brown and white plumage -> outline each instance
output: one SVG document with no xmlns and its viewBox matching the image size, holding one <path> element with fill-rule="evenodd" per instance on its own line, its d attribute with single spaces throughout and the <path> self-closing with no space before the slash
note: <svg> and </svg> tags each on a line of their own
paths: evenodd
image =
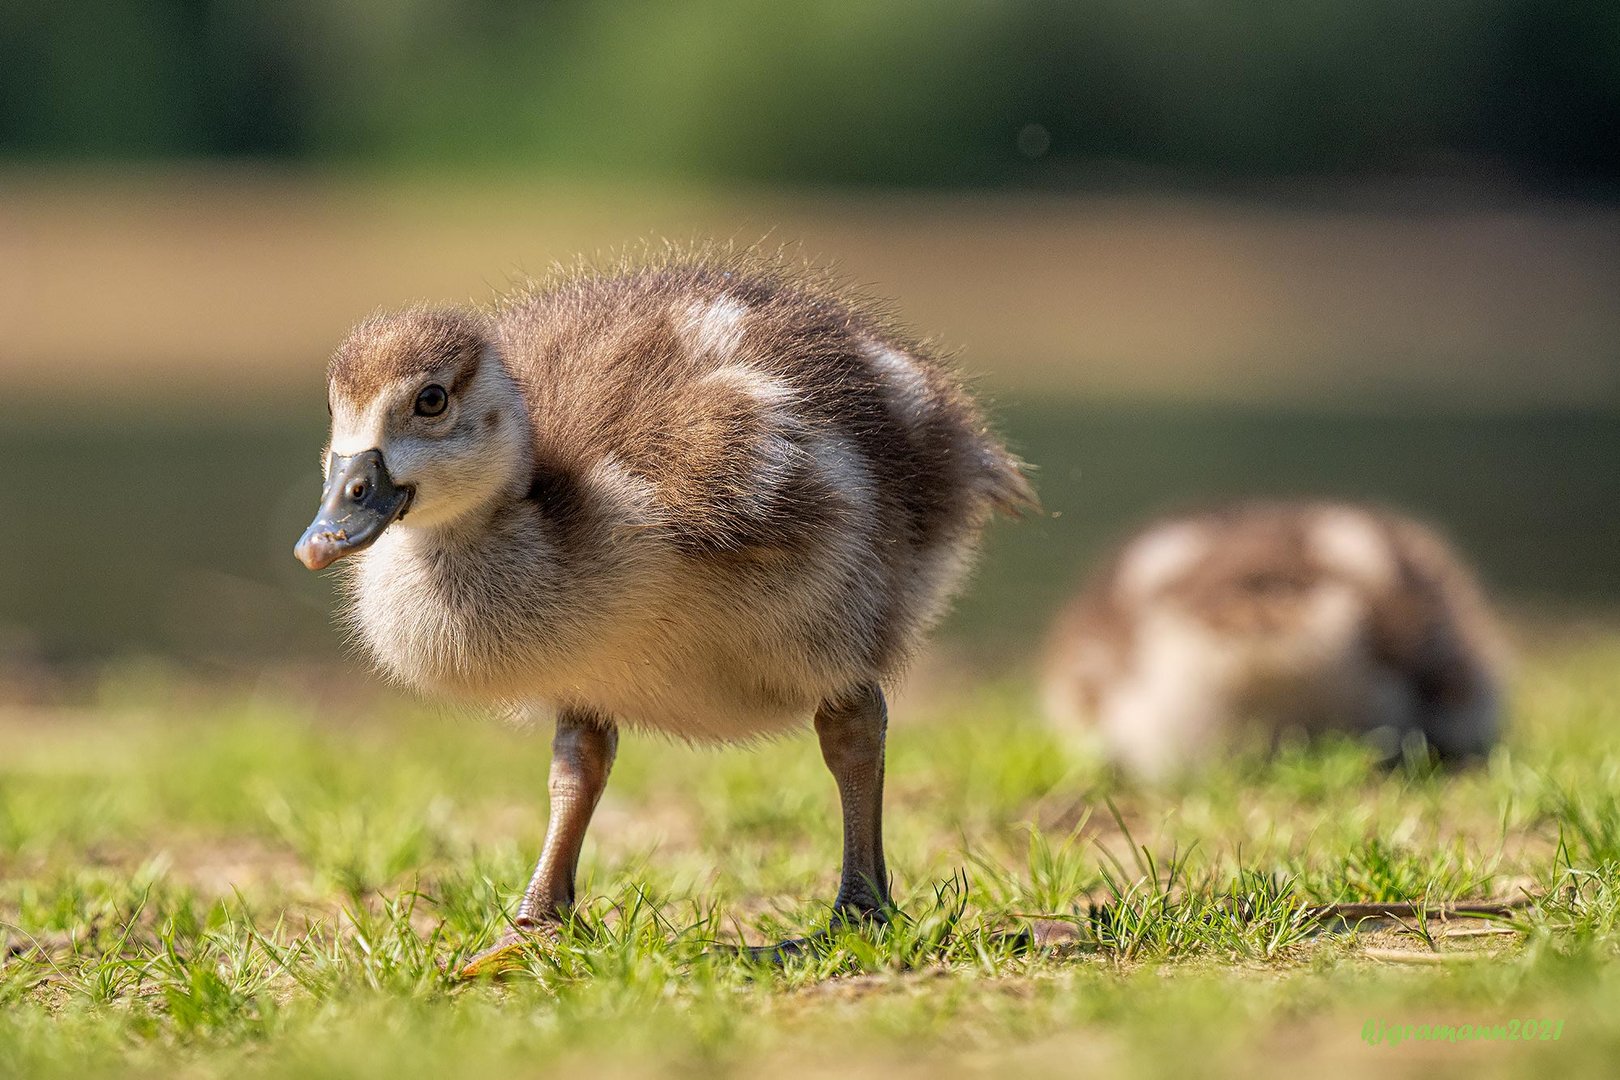
<svg viewBox="0 0 1620 1080">
<path fill-rule="evenodd" d="M 486 444 L 450 473 L 416 475 L 409 458 L 388 454 L 395 481 L 418 488 L 408 516 L 355 558 L 350 587 L 355 628 L 386 671 L 413 685 L 460 695 L 595 707 L 627 724 L 696 739 L 748 738 L 801 722 L 826 695 L 896 672 L 963 576 L 987 509 L 1014 508 L 1032 497 L 1016 463 L 986 432 L 980 415 L 945 366 L 878 318 L 780 269 L 734 259 L 575 274 L 530 287 L 483 314 L 419 310 L 379 316 L 361 325 L 335 355 L 331 375 L 335 451 L 376 443 L 373 409 L 398 385 L 407 399 L 422 379 L 435 378 L 487 415 L 469 418 L 467 440 Z"/>
<path fill-rule="evenodd" d="M 988 514 L 1034 504 L 1020 465 L 986 429 L 982 416 L 943 361 L 822 279 L 746 255 L 715 255 L 561 273 L 500 300 L 490 311 L 411 309 L 368 319 L 337 350 L 328 373 L 333 423 L 326 502 L 298 552 L 315 569 L 347 555 L 350 621 L 384 672 L 413 686 L 470 699 L 543 705 L 559 714 L 553 771 L 553 832 L 518 919 L 528 926 L 556 916 L 572 902 L 573 860 L 623 725 L 695 740 L 744 740 L 781 733 L 812 717 L 845 800 L 846 845 L 838 907 L 874 916 L 888 904 L 879 826 L 885 710 L 880 685 L 898 671 L 961 582 Z"/>
<path fill-rule="evenodd" d="M 1392 751 L 1419 735 L 1445 759 L 1478 755 L 1493 746 L 1500 724 L 1503 668 L 1500 638 L 1474 579 L 1436 533 L 1406 518 L 1354 504 L 1255 501 L 1162 520 L 1138 532 L 1120 548 L 1057 622 L 1049 652 L 1046 686 L 1049 709 L 1060 721 L 1086 724 L 1118 762 L 1141 775 L 1160 776 L 1190 767 L 1207 754 L 1240 742 L 1270 742 L 1290 730 L 1308 734 L 1332 731 L 1371 735 Z"/>
</svg>

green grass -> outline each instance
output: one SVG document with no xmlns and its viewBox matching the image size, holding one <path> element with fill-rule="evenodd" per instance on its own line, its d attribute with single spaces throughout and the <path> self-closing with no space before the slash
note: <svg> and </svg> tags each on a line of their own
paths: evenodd
<svg viewBox="0 0 1620 1080">
<path fill-rule="evenodd" d="M 582 915 L 557 944 L 502 983 L 459 984 L 441 973 L 500 933 L 543 834 L 544 736 L 390 699 L 211 692 L 151 677 L 111 681 L 82 707 L 0 719 L 0 1076 L 541 1076 L 572 1068 L 592 1076 L 1084 1075 L 1303 1075 L 1352 1071 L 1540 1075 L 1613 1063 L 1620 1041 L 1620 639 L 1608 638 L 1538 655 L 1523 670 L 1511 739 L 1485 766 L 1459 775 L 1379 770 L 1353 745 L 1226 764 L 1168 790 L 1133 787 L 1043 728 L 1020 681 L 899 702 L 890 739 L 889 853 L 905 918 L 888 931 L 845 932 L 779 971 L 740 960 L 720 946 L 802 933 L 825 923 L 837 849 L 835 793 L 807 737 L 748 751 L 697 750 L 629 737 L 585 852 Z M 1371 1018 L 1399 1024 L 1502 1024 L 1521 1017 L 1565 1020 L 1560 1041 L 1365 1044 L 1361 1028 Z M 1426 910 L 1400 923 L 1322 926 L 1310 906 L 1353 901 L 1416 901 Z M 1443 920 L 1432 909 L 1447 900 L 1529 894 L 1536 899 L 1516 920 Z M 1019 930 L 1042 927 L 1037 948 Z"/>
</svg>

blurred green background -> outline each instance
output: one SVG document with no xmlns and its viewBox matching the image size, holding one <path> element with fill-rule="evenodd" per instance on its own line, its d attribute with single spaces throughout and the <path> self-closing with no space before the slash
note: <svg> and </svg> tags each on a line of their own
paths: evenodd
<svg viewBox="0 0 1620 1080">
<path fill-rule="evenodd" d="M 1246 3 L 812 2 L 799 4 L 374 0 L 290 3 L 6 0 L 0 7 L 0 370 L 19 409 L 0 434 L 0 696 L 49 695 L 66 673 L 145 659 L 230 678 L 351 662 L 331 624 L 329 587 L 294 564 L 289 547 L 315 502 L 325 355 L 350 323 L 376 307 L 420 299 L 474 301 L 553 260 L 702 237 L 788 245 L 897 303 L 909 322 L 961 356 L 1058 516 L 996 530 L 983 573 L 945 633 L 945 648 L 988 665 L 1029 655 L 1051 613 L 1105 545 L 1144 516 L 1170 506 L 1253 493 L 1337 494 L 1394 503 L 1448 529 L 1527 628 L 1614 613 L 1620 586 L 1620 5 L 1596 0 Z"/>
<path fill-rule="evenodd" d="M 1401 170 L 1469 156 L 1544 182 L 1611 182 L 1620 163 L 1620 13 L 1605 0 L 1297 0 L 1293 3 L 1108 0 L 936 0 L 656 3 L 645 0 L 298 0 L 266 5 L 237 0 L 9 0 L 0 13 L 0 140 L 10 153 L 53 157 L 138 159 L 164 155 L 549 168 L 777 183 L 1064 185 L 1085 178 L 1129 179 L 1165 170 L 1214 178 Z"/>
</svg>

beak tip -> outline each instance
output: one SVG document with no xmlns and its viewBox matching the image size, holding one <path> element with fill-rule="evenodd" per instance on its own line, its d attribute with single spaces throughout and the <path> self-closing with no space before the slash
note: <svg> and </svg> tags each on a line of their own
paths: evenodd
<svg viewBox="0 0 1620 1080">
<path fill-rule="evenodd" d="M 338 552 L 331 543 L 323 543 L 318 539 L 305 536 L 295 545 L 294 554 L 298 561 L 311 571 L 318 571 L 324 569 L 337 559 Z"/>
</svg>

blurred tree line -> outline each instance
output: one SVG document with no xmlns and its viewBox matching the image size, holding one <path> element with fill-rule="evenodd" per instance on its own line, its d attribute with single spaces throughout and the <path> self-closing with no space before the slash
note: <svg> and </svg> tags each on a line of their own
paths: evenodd
<svg viewBox="0 0 1620 1080">
<path fill-rule="evenodd" d="M 1534 182 L 1611 184 L 1620 177 L 1620 4 L 1610 0 L 887 0 L 670 3 L 629 0 L 4 0 L 0 5 L 0 158 L 18 160 L 249 157 L 360 165 L 494 166 L 705 179 L 921 185 L 1072 184 L 1120 173 L 1202 178 L 1367 174 L 1478 167 Z"/>
</svg>

